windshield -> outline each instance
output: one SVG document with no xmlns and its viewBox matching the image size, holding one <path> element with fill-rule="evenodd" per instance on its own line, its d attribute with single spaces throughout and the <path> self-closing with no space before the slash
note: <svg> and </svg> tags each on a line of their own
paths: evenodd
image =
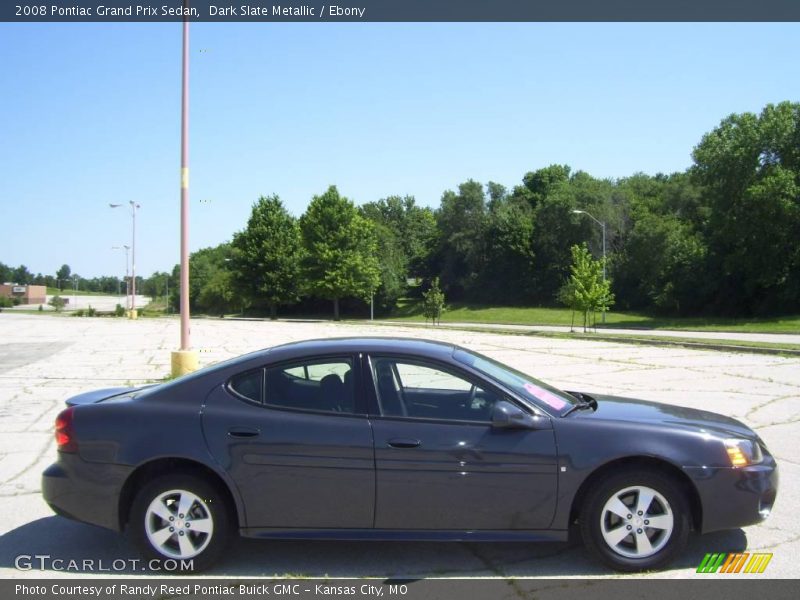
<svg viewBox="0 0 800 600">
<path fill-rule="evenodd" d="M 514 391 L 522 397 L 555 411 L 559 414 L 566 412 L 569 408 L 579 403 L 578 399 L 562 391 L 486 356 L 459 348 L 455 350 L 453 357 L 460 362 L 473 368 L 492 379 Z"/>
</svg>

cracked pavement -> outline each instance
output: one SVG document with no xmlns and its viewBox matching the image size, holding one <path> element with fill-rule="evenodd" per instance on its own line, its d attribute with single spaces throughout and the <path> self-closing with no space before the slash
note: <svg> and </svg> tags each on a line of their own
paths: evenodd
<svg viewBox="0 0 800 600">
<path fill-rule="evenodd" d="M 457 343 L 491 356 L 557 386 L 697 407 L 733 416 L 757 430 L 778 460 L 782 482 L 773 515 L 762 525 L 692 538 L 685 555 L 667 570 L 637 577 L 692 578 L 705 553 L 743 550 L 775 553 L 763 577 L 796 578 L 800 571 L 793 558 L 800 553 L 800 522 L 791 515 L 800 500 L 800 457 L 795 455 L 800 425 L 800 358 L 536 337 L 429 328 L 423 332 L 385 325 L 249 321 L 198 319 L 191 322 L 194 346 L 203 365 L 267 346 L 302 339 L 364 335 L 424 337 Z M 169 373 L 170 352 L 178 347 L 179 323 L 176 318 L 138 320 L 3 313 L 0 317 L 0 543 L 0 577 L 60 577 L 80 574 L 61 571 L 18 571 L 13 564 L 18 554 L 48 554 L 54 558 L 104 560 L 138 558 L 124 536 L 55 516 L 40 497 L 40 473 L 57 457 L 51 427 L 66 398 L 86 390 L 158 380 Z M 591 560 L 580 544 L 279 541 L 239 540 L 230 550 L 228 559 L 207 574 L 211 576 L 301 576 L 418 578 L 423 577 L 634 577 L 612 573 Z M 104 576 L 142 574 L 128 570 Z"/>
</svg>

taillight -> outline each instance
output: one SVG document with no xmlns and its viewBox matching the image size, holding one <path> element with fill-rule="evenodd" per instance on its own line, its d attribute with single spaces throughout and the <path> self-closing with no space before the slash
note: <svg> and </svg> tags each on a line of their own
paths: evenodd
<svg viewBox="0 0 800 600">
<path fill-rule="evenodd" d="M 69 407 L 60 413 L 57 417 L 55 423 L 55 437 L 58 450 L 62 452 L 77 452 L 77 443 L 74 432 L 73 425 L 74 413 L 75 407 Z"/>
</svg>

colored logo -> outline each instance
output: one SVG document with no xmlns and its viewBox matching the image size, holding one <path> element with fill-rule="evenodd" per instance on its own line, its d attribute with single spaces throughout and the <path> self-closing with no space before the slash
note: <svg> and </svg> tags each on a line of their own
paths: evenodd
<svg viewBox="0 0 800 600">
<path fill-rule="evenodd" d="M 772 553 L 707 553 L 697 569 L 696 573 L 726 573 L 730 574 L 747 573 L 763 573 L 771 560 L 773 555 Z"/>
</svg>

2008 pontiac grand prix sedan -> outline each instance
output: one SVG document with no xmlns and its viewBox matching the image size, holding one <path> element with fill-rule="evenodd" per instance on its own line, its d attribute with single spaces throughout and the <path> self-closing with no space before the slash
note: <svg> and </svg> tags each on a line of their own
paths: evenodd
<svg viewBox="0 0 800 600">
<path fill-rule="evenodd" d="M 759 437 L 741 422 L 710 412 L 650 402 L 559 390 L 471 350 L 438 342 L 402 339 L 365 338 L 306 341 L 275 347 L 230 360 L 167 383 L 138 389 L 114 388 L 72 397 L 56 421 L 57 460 L 43 475 L 43 496 L 57 514 L 129 534 L 147 558 L 192 559 L 195 571 L 208 567 L 221 556 L 234 533 L 259 538 L 379 540 L 564 541 L 577 527 L 592 554 L 617 570 L 632 571 L 661 567 L 681 553 L 691 529 L 701 533 L 756 524 L 769 516 L 777 492 L 777 464 Z"/>
</svg>

